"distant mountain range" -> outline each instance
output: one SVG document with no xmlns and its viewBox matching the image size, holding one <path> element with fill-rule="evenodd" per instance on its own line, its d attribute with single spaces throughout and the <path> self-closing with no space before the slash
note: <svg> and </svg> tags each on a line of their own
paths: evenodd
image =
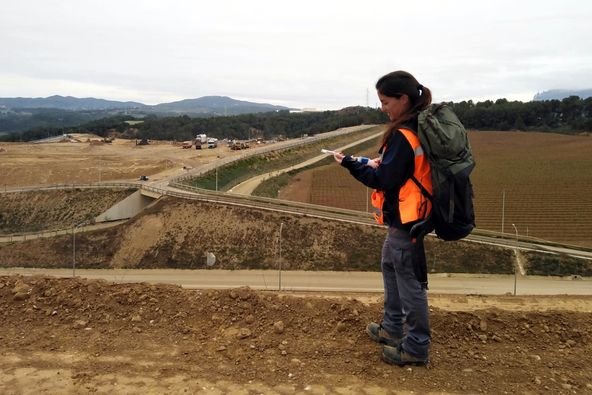
<svg viewBox="0 0 592 395">
<path fill-rule="evenodd" d="M 78 98 L 70 96 L 61 96 L 55 95 L 45 98 L 0 98 L 0 108 L 14 110 L 39 108 L 77 111 L 118 110 L 135 110 L 143 112 L 206 115 L 235 115 L 249 113 L 265 112 L 291 109 L 287 107 L 268 104 L 236 100 L 226 96 L 207 96 L 194 99 L 189 99 L 168 103 L 163 103 L 155 105 L 146 105 L 142 103 L 129 101 L 125 102 L 115 101 L 93 98 Z"/>
<path fill-rule="evenodd" d="M 592 96 L 592 89 L 578 90 L 567 90 L 557 89 L 555 90 L 550 90 L 541 92 L 536 94 L 533 99 L 534 101 L 555 100 L 561 100 L 568 97 L 573 96 L 578 96 L 583 99 L 585 99 Z"/>
<path fill-rule="evenodd" d="M 145 104 L 130 101 L 126 102 L 115 101 L 93 98 L 78 98 L 70 96 L 63 96 L 56 95 L 44 98 L 25 98 L 21 97 L 13 98 L 0 98 L 0 105 L 10 109 L 16 109 L 47 108 L 67 110 L 99 110 L 122 109 L 138 108 L 145 107 Z"/>
</svg>

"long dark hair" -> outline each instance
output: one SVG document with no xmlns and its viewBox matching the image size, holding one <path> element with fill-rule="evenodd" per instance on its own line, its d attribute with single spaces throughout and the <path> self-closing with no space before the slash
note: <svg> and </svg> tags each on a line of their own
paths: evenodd
<svg viewBox="0 0 592 395">
<path fill-rule="evenodd" d="M 432 100 L 431 91 L 426 87 L 420 84 L 413 75 L 405 71 L 398 70 L 385 75 L 378 80 L 376 84 L 376 88 L 379 93 L 385 96 L 390 97 L 399 98 L 404 95 L 408 96 L 410 104 L 409 109 L 396 119 L 392 121 L 388 128 L 382 136 L 381 147 L 385 144 L 391 136 L 403 123 L 416 117 L 420 111 L 424 110 L 431 104 Z"/>
</svg>

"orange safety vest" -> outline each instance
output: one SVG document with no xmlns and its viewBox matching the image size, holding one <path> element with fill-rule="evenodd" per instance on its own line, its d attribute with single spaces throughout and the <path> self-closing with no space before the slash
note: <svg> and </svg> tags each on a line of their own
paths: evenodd
<svg viewBox="0 0 592 395">
<path fill-rule="evenodd" d="M 399 210 L 401 223 L 404 224 L 426 218 L 430 212 L 432 205 L 429 199 L 425 197 L 420 188 L 410 177 L 399 191 Z M 418 137 L 412 130 L 401 128 L 400 130 L 412 147 L 414 154 L 414 171 L 413 175 L 430 195 L 432 194 L 432 186 L 431 169 L 428 160 L 425 156 Z M 372 206 L 378 210 L 374 215 L 375 220 L 380 224 L 384 223 L 382 208 L 385 200 L 384 191 L 374 190 L 372 194 Z"/>
</svg>

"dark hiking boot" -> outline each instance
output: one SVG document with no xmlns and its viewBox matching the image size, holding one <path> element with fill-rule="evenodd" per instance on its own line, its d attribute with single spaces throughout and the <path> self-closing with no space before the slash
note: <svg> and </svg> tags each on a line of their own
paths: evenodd
<svg viewBox="0 0 592 395">
<path fill-rule="evenodd" d="M 392 346 L 397 346 L 401 342 L 402 338 L 393 337 L 379 324 L 373 322 L 368 324 L 366 329 L 368 334 L 372 340 L 376 341 L 376 342 Z"/>
<path fill-rule="evenodd" d="M 408 353 L 402 348 L 402 344 L 400 344 L 396 347 L 392 347 L 387 345 L 383 347 L 382 355 L 382 359 L 387 363 L 396 365 L 400 366 L 409 365 L 427 366 L 429 363 L 429 357 L 419 357 Z"/>
</svg>

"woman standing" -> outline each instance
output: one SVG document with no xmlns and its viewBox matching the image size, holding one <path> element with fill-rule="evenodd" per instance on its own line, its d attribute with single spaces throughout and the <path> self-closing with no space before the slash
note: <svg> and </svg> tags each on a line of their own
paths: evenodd
<svg viewBox="0 0 592 395">
<path fill-rule="evenodd" d="M 334 156 L 335 160 L 350 171 L 351 175 L 370 188 L 374 188 L 373 203 L 381 211 L 376 220 L 388 225 L 388 233 L 382 249 L 381 266 L 384 284 L 384 313 L 382 323 L 370 323 L 367 327 L 368 334 L 375 342 L 384 343 L 382 357 L 386 362 L 399 365 L 414 364 L 429 364 L 430 331 L 427 296 L 427 283 L 425 278 L 418 281 L 417 268 L 425 266 L 425 254 L 422 235 L 414 239 L 410 234 L 412 226 L 426 218 L 431 209 L 431 204 L 421 191 L 421 187 L 431 193 L 432 188 L 429 163 L 424 156 L 417 136 L 418 114 L 431 104 L 431 92 L 406 71 L 394 71 L 380 78 L 376 84 L 377 93 L 381 103 L 381 110 L 387 114 L 391 123 L 382 138 L 380 156 L 374 160 L 374 166 L 368 166 L 338 152 Z"/>
</svg>

